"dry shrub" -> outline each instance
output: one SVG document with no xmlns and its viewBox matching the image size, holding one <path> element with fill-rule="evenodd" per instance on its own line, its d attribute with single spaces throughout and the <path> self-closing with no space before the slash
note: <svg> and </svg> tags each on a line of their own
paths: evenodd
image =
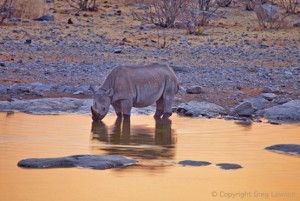
<svg viewBox="0 0 300 201">
<path fill-rule="evenodd" d="M 98 9 L 97 0 L 70 0 L 70 5 L 75 8 L 79 11 L 98 11 Z"/>
<path fill-rule="evenodd" d="M 45 0 L 16 0 L 14 16 L 28 19 L 32 19 L 40 17 L 45 14 L 45 10 L 44 10 L 46 5 Z"/>
<path fill-rule="evenodd" d="M 265 4 L 261 5 L 258 5 L 254 7 L 260 28 L 265 29 L 276 29 L 283 28 L 285 25 L 286 27 L 285 18 L 290 14 L 282 15 L 280 14 L 277 6 L 269 4 Z"/>
<path fill-rule="evenodd" d="M 297 0 L 280 0 L 280 3 L 284 9 L 285 9 L 286 13 L 291 13 L 295 14 L 296 12 L 297 5 L 300 4 L 300 0 L 298 3 Z"/>
<path fill-rule="evenodd" d="M 231 4 L 232 0 L 216 0 L 216 4 L 221 7 L 227 7 Z"/>
<path fill-rule="evenodd" d="M 264 4 L 268 2 L 268 0 L 245 0 L 245 6 L 246 10 L 250 11 L 254 10 L 255 6 L 258 5 Z"/>
<path fill-rule="evenodd" d="M 10 18 L 13 14 L 14 10 L 14 6 L 15 0 L 4 0 L 1 2 L 0 0 L 0 24 L 4 24 L 3 23 L 5 20 Z"/>
<path fill-rule="evenodd" d="M 154 24 L 158 26 L 163 27 L 165 28 L 174 26 L 174 24 L 180 12 L 180 10 L 183 5 L 185 1 L 186 0 L 151 0 L 149 4 L 149 8 L 145 13 L 147 18 Z"/>
</svg>

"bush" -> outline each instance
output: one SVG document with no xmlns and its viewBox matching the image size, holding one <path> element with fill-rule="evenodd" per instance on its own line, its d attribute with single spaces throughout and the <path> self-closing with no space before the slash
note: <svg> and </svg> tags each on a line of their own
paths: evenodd
<svg viewBox="0 0 300 201">
<path fill-rule="evenodd" d="M 283 16 L 279 14 L 278 8 L 277 6 L 268 4 L 262 4 L 264 5 L 259 5 L 255 7 L 255 11 L 257 16 L 258 22 L 261 28 L 266 29 L 277 29 L 281 28 L 285 25 L 284 21 L 285 19 L 288 15 Z"/>
<path fill-rule="evenodd" d="M 15 0 L 4 0 L 4 1 L 1 6 L 0 9 L 0 24 L 2 24 L 5 20 L 10 18 L 13 14 L 14 10 L 14 6 Z"/>
<path fill-rule="evenodd" d="M 268 2 L 268 0 L 245 0 L 245 4 L 246 10 L 251 11 L 255 9 L 253 8 L 257 5 L 259 5 L 264 4 Z"/>
<path fill-rule="evenodd" d="M 296 8 L 299 3 L 298 4 L 297 0 L 280 0 L 280 2 L 283 8 L 285 9 L 286 13 L 296 13 Z"/>
<path fill-rule="evenodd" d="M 227 7 L 231 4 L 232 0 L 216 0 L 217 5 L 221 7 Z"/>
<path fill-rule="evenodd" d="M 166 28 L 169 27 L 174 26 L 175 21 L 179 14 L 180 10 L 184 4 L 185 0 L 151 0 L 149 4 L 149 8 L 146 12 L 146 17 L 154 24 L 158 26 Z"/>
<path fill-rule="evenodd" d="M 79 11 L 98 11 L 98 6 L 96 2 L 98 0 L 70 0 L 71 2 L 71 6 L 75 8 Z"/>
</svg>

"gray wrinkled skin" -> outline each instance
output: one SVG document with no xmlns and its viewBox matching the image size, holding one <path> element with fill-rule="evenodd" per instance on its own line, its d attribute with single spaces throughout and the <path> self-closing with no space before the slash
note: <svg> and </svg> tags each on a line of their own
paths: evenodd
<svg viewBox="0 0 300 201">
<path fill-rule="evenodd" d="M 172 113 L 172 102 L 179 88 L 177 78 L 173 70 L 168 66 L 154 63 L 149 65 L 141 66 L 121 66 L 117 67 L 110 73 L 94 98 L 94 102 L 91 108 L 92 116 L 94 121 L 102 120 L 108 112 L 108 108 L 111 103 L 118 117 L 130 117 L 132 107 L 140 108 L 149 106 L 156 102 L 156 111 L 154 117 L 159 118 L 162 116 L 166 120 Z"/>
</svg>

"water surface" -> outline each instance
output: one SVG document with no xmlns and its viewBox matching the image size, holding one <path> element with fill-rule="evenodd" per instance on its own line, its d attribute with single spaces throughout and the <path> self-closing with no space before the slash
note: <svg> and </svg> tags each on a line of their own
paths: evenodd
<svg viewBox="0 0 300 201">
<path fill-rule="evenodd" d="M 265 147 L 275 144 L 288 143 L 300 144 L 300 125 L 277 125 L 263 124 L 241 125 L 232 121 L 200 119 L 195 119 L 172 116 L 170 122 L 155 121 L 151 116 L 133 116 L 131 121 L 119 121 L 113 116 L 107 116 L 102 123 L 92 123 L 91 118 L 83 115 L 31 115 L 18 113 L 10 115 L 0 113 L 0 201 L 37 200 L 101 200 L 112 201 L 117 200 L 144 201 L 173 201 L 226 200 L 231 199 L 254 200 L 300 200 L 300 157 L 291 156 L 264 151 Z M 21 159 L 37 157 L 59 157 L 77 154 L 116 154 L 137 159 L 141 162 L 136 166 L 102 171 L 96 170 L 74 168 L 58 169 L 23 169 L 16 166 Z M 198 160 L 211 162 L 213 165 L 202 167 L 185 167 L 175 164 L 182 160 Z M 215 163 L 236 163 L 242 165 L 243 169 L 233 170 L 221 170 Z"/>
</svg>

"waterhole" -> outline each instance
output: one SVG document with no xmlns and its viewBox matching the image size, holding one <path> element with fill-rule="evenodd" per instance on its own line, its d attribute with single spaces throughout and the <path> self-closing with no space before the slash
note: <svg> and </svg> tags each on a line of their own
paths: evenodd
<svg viewBox="0 0 300 201">
<path fill-rule="evenodd" d="M 233 199 L 256 200 L 300 200 L 300 157 L 276 153 L 264 150 L 265 147 L 276 144 L 300 144 L 300 124 L 282 125 L 259 124 L 255 123 L 246 125 L 224 120 L 212 119 L 196 119 L 181 117 L 173 115 L 170 121 L 155 120 L 150 116 L 132 116 L 130 121 L 117 120 L 113 115 L 108 116 L 101 122 L 92 122 L 90 116 L 80 115 L 31 115 L 19 113 L 12 114 L 0 113 L 0 201 L 39 200 L 100 200 L 113 201 L 117 200 L 144 201 L 178 201 L 223 200 Z M 139 160 L 138 165 L 121 168 L 105 170 L 98 170 L 75 168 L 41 169 L 25 169 L 17 167 L 18 161 L 27 158 L 61 157 L 79 154 L 119 155 Z M 180 161 L 186 160 L 211 162 L 210 165 L 196 167 L 179 165 Z M 217 164 L 228 163 L 237 164 L 243 167 L 235 170 L 222 170 Z"/>
</svg>

